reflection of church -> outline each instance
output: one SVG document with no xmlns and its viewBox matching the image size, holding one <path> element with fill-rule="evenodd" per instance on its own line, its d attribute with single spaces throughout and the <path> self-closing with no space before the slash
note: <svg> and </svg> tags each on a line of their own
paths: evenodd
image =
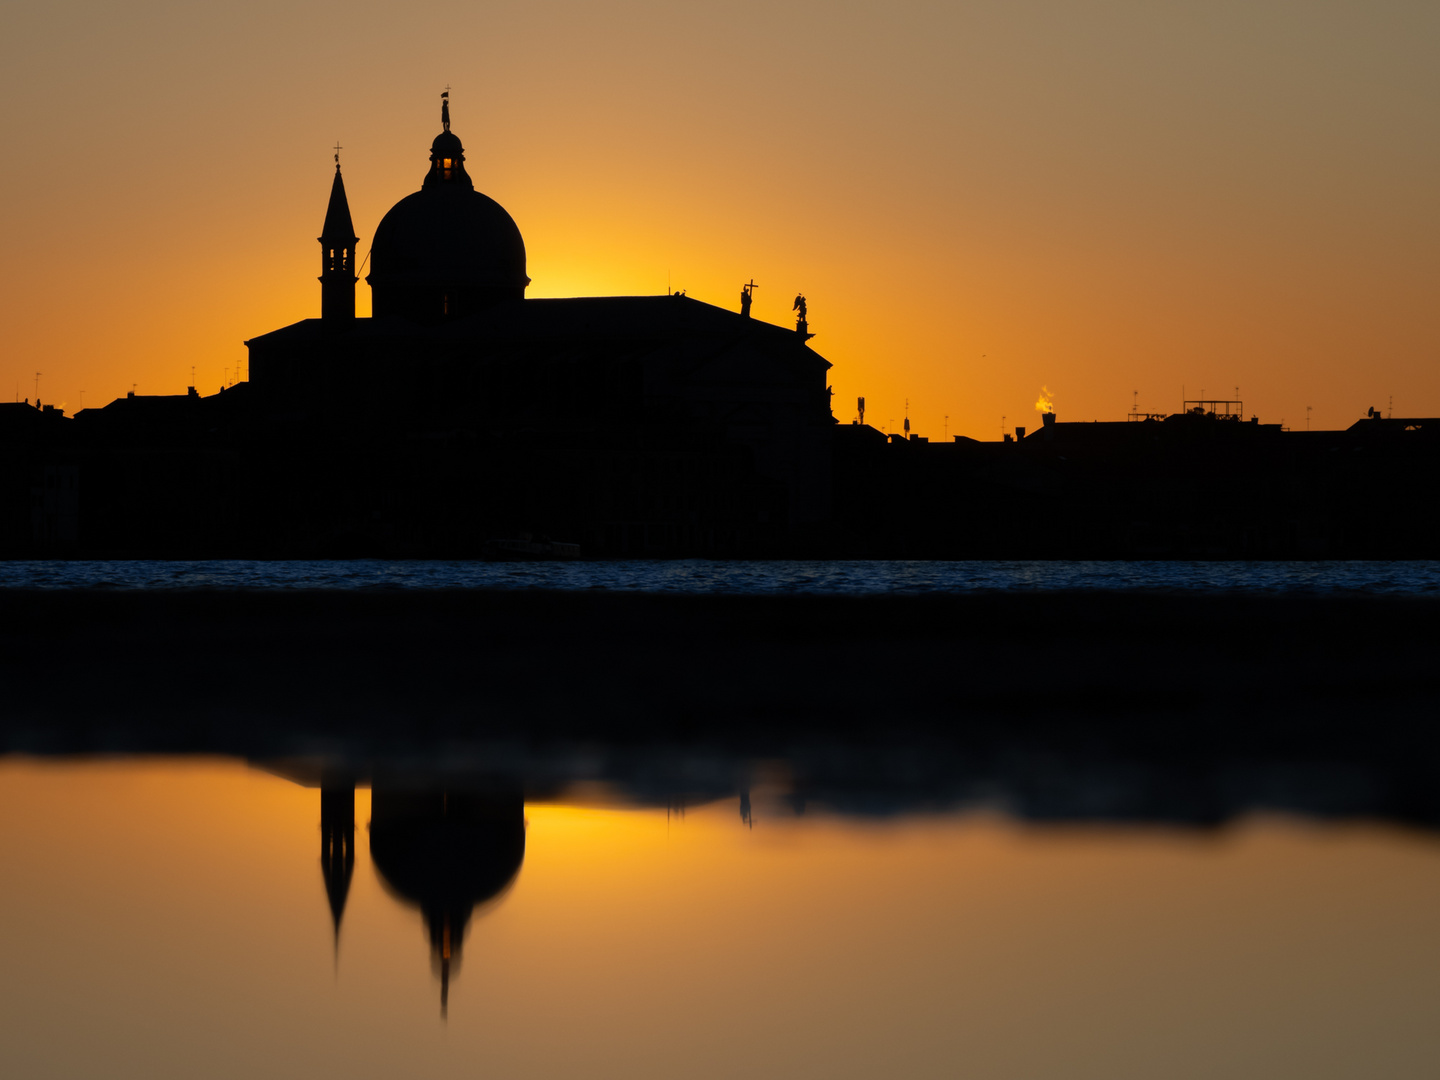
<svg viewBox="0 0 1440 1080">
<path fill-rule="evenodd" d="M 472 784 L 442 785 L 378 781 L 372 787 L 372 809 L 369 827 L 371 860 L 379 876 L 393 896 L 420 909 L 431 945 L 431 957 L 441 984 L 441 1010 L 446 1012 L 451 975 L 458 973 L 466 930 L 475 909 L 501 896 L 517 876 L 524 857 L 526 829 L 523 799 L 519 792 Z M 321 786 L 321 863 L 337 942 L 354 865 L 354 785 L 331 778 Z"/>
</svg>

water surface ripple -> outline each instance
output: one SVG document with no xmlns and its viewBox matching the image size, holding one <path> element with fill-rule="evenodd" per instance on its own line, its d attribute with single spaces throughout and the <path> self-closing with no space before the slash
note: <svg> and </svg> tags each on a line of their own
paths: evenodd
<svg viewBox="0 0 1440 1080">
<path fill-rule="evenodd" d="M 604 562 L 530 562 L 342 560 L 286 561 L 225 560 L 49 561 L 0 561 L 0 588 L 105 589 L 451 589 L 455 588 L 589 590 L 708 594 L 940 594 L 984 590 L 1180 590 L 1270 593 L 1440 593 L 1440 561 L 1317 561 L 1295 562 L 1138 561 L 786 561 L 636 560 Z"/>
</svg>

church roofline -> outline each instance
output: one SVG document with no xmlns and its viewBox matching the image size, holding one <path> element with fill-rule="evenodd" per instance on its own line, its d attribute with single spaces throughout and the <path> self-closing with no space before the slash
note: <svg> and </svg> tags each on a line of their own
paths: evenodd
<svg viewBox="0 0 1440 1080">
<path fill-rule="evenodd" d="M 689 297 L 643 295 L 530 299 L 494 306 L 467 318 L 435 323 L 419 323 L 397 318 L 356 318 L 339 337 L 318 318 L 306 319 L 244 341 L 246 345 L 327 339 L 338 343 L 347 340 L 426 339 L 438 341 L 491 340 L 500 343 L 520 336 L 541 340 L 583 337 L 597 340 L 671 335 L 677 332 L 751 336 L 774 348 L 801 348 L 828 368 L 832 365 L 807 345 L 805 339 L 793 329 L 756 319 Z"/>
</svg>

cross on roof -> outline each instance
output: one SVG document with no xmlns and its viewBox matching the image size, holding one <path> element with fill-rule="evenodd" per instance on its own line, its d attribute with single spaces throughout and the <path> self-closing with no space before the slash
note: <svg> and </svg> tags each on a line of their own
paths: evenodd
<svg viewBox="0 0 1440 1080">
<path fill-rule="evenodd" d="M 334 159 L 338 170 L 339 163 L 339 159 L 338 157 L 339 151 L 344 148 L 339 144 L 337 138 L 337 142 L 334 147 L 335 154 L 334 155 Z"/>
</svg>

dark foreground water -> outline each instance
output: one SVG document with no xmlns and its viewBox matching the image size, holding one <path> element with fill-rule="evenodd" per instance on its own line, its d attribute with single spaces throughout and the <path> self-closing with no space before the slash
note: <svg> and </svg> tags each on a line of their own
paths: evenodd
<svg viewBox="0 0 1440 1080">
<path fill-rule="evenodd" d="M 540 798 L 493 794 L 480 804 L 503 831 L 402 832 L 398 853 L 379 785 L 341 791 L 354 816 L 347 856 L 315 788 L 228 759 L 45 760 L 0 758 L 0 1072 L 9 1077 L 551 1077 L 1042 1078 L 1392 1078 L 1430 1076 L 1440 1055 L 1440 846 L 1434 833 L 1365 819 L 1324 822 L 1254 814 L 1220 830 L 1080 817 L 1048 824 L 983 812 L 879 818 L 795 810 L 783 776 L 756 775 L 744 791 L 702 805 L 634 806 L 595 790 Z"/>
<path fill-rule="evenodd" d="M 281 588 L 367 589 L 503 588 L 577 590 L 597 589 L 708 594 L 801 594 L 950 593 L 983 590 L 1181 590 L 1280 593 L 1350 592 L 1440 594 L 1440 561 L 1189 562 L 1166 561 L 1094 562 L 1046 561 L 653 561 L 504 563 L 468 561 L 270 561 L 220 560 L 212 561 L 0 561 L 0 588 L 125 589 L 162 588 L 262 589 Z"/>
</svg>

